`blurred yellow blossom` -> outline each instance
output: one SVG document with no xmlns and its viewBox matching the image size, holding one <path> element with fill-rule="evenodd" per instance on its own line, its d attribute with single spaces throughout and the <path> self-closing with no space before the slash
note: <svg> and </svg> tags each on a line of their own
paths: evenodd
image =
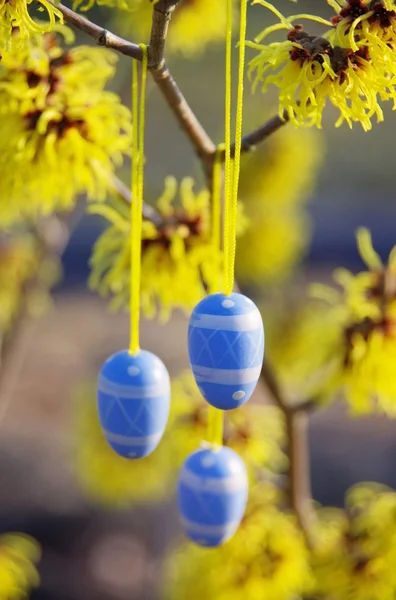
<svg viewBox="0 0 396 600">
<path fill-rule="evenodd" d="M 388 263 L 384 266 L 372 246 L 370 233 L 363 228 L 358 231 L 358 242 L 360 253 L 369 270 L 354 275 L 345 269 L 337 269 L 334 276 L 342 291 L 323 285 L 312 286 L 312 294 L 325 301 L 324 305 L 309 306 L 296 318 L 297 326 L 284 327 L 284 336 L 277 334 L 270 336 L 270 352 L 280 371 L 287 386 L 301 391 L 304 396 L 332 397 L 341 390 L 354 413 L 367 413 L 377 408 L 391 416 L 396 416 L 396 380 L 394 376 L 394 368 L 396 357 L 396 248 L 390 252 Z M 289 348 L 282 355 L 282 348 Z"/>
<path fill-rule="evenodd" d="M 279 23 L 267 27 L 249 46 L 259 52 L 249 64 L 250 76 L 254 77 L 253 89 L 260 85 L 265 92 L 271 84 L 279 88 L 279 115 L 283 118 L 285 113 L 294 124 L 321 127 L 323 110 L 328 100 L 338 109 L 340 114 L 335 126 L 340 126 L 344 121 L 351 127 L 354 122 L 360 122 L 364 130 L 370 130 L 372 117 L 382 122 L 383 114 L 379 102 L 395 98 L 395 82 L 396 68 L 393 27 L 394 15 L 391 0 L 370 2 L 353 0 L 341 3 L 336 0 L 330 0 L 329 4 L 336 10 L 337 16 L 330 21 L 311 15 L 297 15 L 286 18 L 271 4 L 263 0 L 255 1 L 271 10 L 279 19 Z M 327 27 L 323 36 L 311 35 L 300 25 L 294 25 L 294 21 L 303 19 L 317 21 Z M 268 43 L 262 43 L 268 35 L 280 29 L 288 30 L 287 41 Z"/>
<path fill-rule="evenodd" d="M 27 596 L 32 588 L 38 586 L 39 578 L 35 565 L 40 557 L 40 549 L 36 541 L 26 535 L 14 533 L 0 535 L 0 600 L 18 600 Z"/>
<path fill-rule="evenodd" d="M 243 201 L 249 201 L 251 197 L 259 197 L 263 203 L 270 205 L 279 205 L 279 209 L 283 210 L 290 206 L 300 206 L 306 204 L 315 186 L 318 172 L 323 163 L 325 150 L 323 134 L 314 130 L 303 130 L 289 126 L 280 129 L 274 133 L 252 153 L 243 154 L 240 179 L 239 194 Z"/>
<path fill-rule="evenodd" d="M 338 362 L 337 353 L 340 349 L 340 328 L 338 322 L 335 324 L 329 313 L 328 307 L 320 303 L 309 301 L 303 306 L 291 299 L 290 303 L 279 302 L 276 310 L 272 309 L 271 318 L 266 320 L 266 351 L 269 358 L 276 371 L 282 387 L 292 401 L 297 401 L 315 396 L 322 397 L 324 384 L 327 380 L 328 373 L 332 371 L 334 361 Z"/>
<path fill-rule="evenodd" d="M 158 449 L 144 459 L 132 461 L 119 456 L 110 448 L 105 439 L 98 420 L 95 388 L 91 385 L 80 387 L 75 399 L 75 430 L 74 447 L 76 475 L 82 487 L 86 493 L 100 503 L 111 506 L 124 505 L 142 500 L 147 501 L 157 501 L 171 492 L 169 483 L 170 467 L 168 463 L 168 458 L 163 451 L 165 440 L 162 441 Z"/>
<path fill-rule="evenodd" d="M 188 454 L 197 448 L 206 437 L 207 429 L 207 405 L 202 398 L 190 372 L 186 372 L 172 380 L 172 397 L 171 410 L 166 431 L 158 449 L 143 460 L 135 461 L 119 458 L 107 444 L 100 427 L 97 415 L 95 391 L 91 386 L 82 387 L 76 397 L 75 410 L 76 423 L 74 448 L 78 478 L 86 492 L 97 500 L 110 505 L 125 504 L 142 500 L 154 501 L 173 494 L 179 469 Z M 233 411 L 226 415 L 224 442 L 242 456 L 254 480 L 260 481 L 260 492 L 262 499 L 268 502 L 276 497 L 273 480 L 285 467 L 285 457 L 281 448 L 284 438 L 282 418 L 276 408 L 251 405 L 237 411 Z"/>
<path fill-rule="evenodd" d="M 382 486 L 376 484 L 368 485 L 359 484 L 347 494 L 345 511 L 324 509 L 319 510 L 319 532 L 318 543 L 312 555 L 312 563 L 315 580 L 315 596 L 327 600 L 393 600 L 396 592 L 396 572 L 394 568 L 396 557 L 396 493 Z"/>
<path fill-rule="evenodd" d="M 226 23 L 226 3 L 222 0 L 191 0 L 178 3 L 171 19 L 167 41 L 167 51 L 178 52 L 190 57 L 195 54 L 199 54 L 212 42 L 222 42 L 224 39 Z M 148 0 L 142 0 L 137 11 L 130 13 L 118 13 L 115 21 L 125 35 L 133 31 L 138 38 L 148 39 L 152 20 L 153 4 Z M 239 3 L 234 0 L 235 8 Z M 131 0 L 127 0 L 128 6 Z"/>
<path fill-rule="evenodd" d="M 41 35 L 50 30 L 55 26 L 56 21 L 63 22 L 63 17 L 59 9 L 47 0 L 37 0 L 39 7 L 46 15 L 49 20 L 48 23 L 39 22 L 33 19 L 29 11 L 34 0 L 0 0 L 0 51 L 18 50 L 26 44 L 31 36 L 37 35 Z"/>
<path fill-rule="evenodd" d="M 190 544 L 185 544 L 172 553 L 166 564 L 167 580 L 167 599 L 172 600 L 200 600 L 204 597 L 208 600 L 256 600 L 260 598 L 268 600 L 288 600 L 299 597 L 310 589 L 312 582 L 308 552 L 303 537 L 292 516 L 281 512 L 273 507 L 264 505 L 253 510 L 248 506 L 247 513 L 235 536 L 224 546 L 209 551 Z"/>
<path fill-rule="evenodd" d="M 123 153 L 129 153 L 131 121 L 129 110 L 121 104 L 117 95 L 104 90 L 107 80 L 114 74 L 115 54 L 106 49 L 78 46 L 64 51 L 60 45 L 60 38 L 53 33 L 34 37 L 27 51 L 5 56 L 0 67 L 0 222 L 6 226 L 22 218 L 33 217 L 53 211 L 72 208 L 78 194 L 87 194 L 90 199 L 104 200 L 109 186 L 109 179 L 117 165 L 121 165 Z M 74 39 L 69 29 L 63 27 L 62 31 L 68 43 Z"/>
<path fill-rule="evenodd" d="M 28 290 L 24 289 L 27 279 L 38 269 L 38 255 L 37 248 L 32 239 L 27 236 L 14 236 L 11 238 L 6 238 L 0 241 L 0 333 L 6 332 L 13 320 L 19 313 L 21 302 L 26 300 L 25 296 Z"/>
<path fill-rule="evenodd" d="M 285 279 L 302 255 L 310 239 L 310 221 L 303 206 L 308 200 L 314 186 L 323 158 L 323 143 L 319 133 L 311 130 L 298 130 L 290 126 L 281 129 L 253 154 L 245 156 L 242 165 L 239 196 L 243 203 L 246 216 L 249 220 L 249 226 L 238 240 L 236 261 L 237 277 L 240 282 L 253 282 L 257 283 Z"/>
<path fill-rule="evenodd" d="M 286 468 L 286 459 L 282 449 L 285 440 L 284 435 L 284 426 L 280 412 L 276 407 L 259 405 L 252 402 L 236 411 L 230 411 L 225 415 L 224 430 L 224 443 L 238 453 L 243 459 L 253 478 L 260 478 L 260 471 L 264 468 L 266 474 L 272 471 L 275 475 Z M 191 373 L 189 372 L 172 381 L 172 411 L 175 416 L 176 420 L 169 436 L 169 445 L 171 449 L 171 454 L 178 465 L 182 464 L 187 455 L 199 446 L 200 442 L 205 439 L 207 432 L 207 417 L 208 405 L 203 399 Z"/>
<path fill-rule="evenodd" d="M 179 187 L 174 177 L 168 177 L 165 181 L 165 189 L 157 204 L 161 221 L 157 226 L 147 220 L 143 222 L 141 299 L 143 311 L 147 317 L 152 317 L 159 313 L 163 321 L 168 318 L 173 308 L 179 307 L 189 310 L 205 295 L 207 289 L 217 291 L 221 261 L 220 252 L 213 247 L 210 221 L 211 211 L 209 190 L 203 189 L 197 193 L 193 191 L 194 183 L 191 178 L 182 179 Z M 112 225 L 102 234 L 96 243 L 91 261 L 92 271 L 90 281 L 91 287 L 104 296 L 113 296 L 112 306 L 116 308 L 128 306 L 129 296 L 130 261 L 129 216 L 127 212 L 123 215 L 110 208 L 102 210 L 100 206 L 96 209 L 112 221 Z M 180 198 L 180 207 L 173 205 L 178 189 Z"/>
</svg>

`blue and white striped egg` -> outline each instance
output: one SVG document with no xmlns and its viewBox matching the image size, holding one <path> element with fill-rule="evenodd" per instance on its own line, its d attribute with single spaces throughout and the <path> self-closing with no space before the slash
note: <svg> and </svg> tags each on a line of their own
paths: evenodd
<svg viewBox="0 0 396 600">
<path fill-rule="evenodd" d="M 219 409 L 230 410 L 243 405 L 251 396 L 256 386 L 261 371 L 264 352 L 264 328 L 259 310 L 251 300 L 242 294 L 234 293 L 228 296 L 219 293 L 210 295 L 198 303 L 190 318 L 188 338 L 188 348 L 191 367 L 199 389 L 208 403 Z"/>
<path fill-rule="evenodd" d="M 99 374 L 97 395 L 99 419 L 106 440 L 116 453 L 126 458 L 141 458 L 150 454 L 157 446 L 164 432 L 168 417 L 170 405 L 170 379 L 166 368 L 161 360 L 152 353 L 142 350 L 134 356 L 130 355 L 128 351 L 124 350 L 113 355 L 106 360 Z"/>
<path fill-rule="evenodd" d="M 233 536 L 237 529 L 244 514 L 248 495 L 248 480 L 245 466 L 241 457 L 228 447 L 209 448 L 202 447 L 188 456 L 179 475 L 178 490 L 178 499 L 179 511 L 183 527 L 188 537 L 199 545 L 212 547 L 219 546 Z"/>
</svg>

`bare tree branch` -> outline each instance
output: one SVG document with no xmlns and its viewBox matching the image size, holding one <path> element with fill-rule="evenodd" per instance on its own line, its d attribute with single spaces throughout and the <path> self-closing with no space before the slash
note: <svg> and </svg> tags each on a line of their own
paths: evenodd
<svg viewBox="0 0 396 600">
<path fill-rule="evenodd" d="M 216 150 L 216 146 L 210 138 L 201 124 L 180 90 L 165 63 L 161 69 L 152 71 L 153 78 L 183 131 L 189 140 L 199 158 L 205 163 L 210 162 Z"/>
<path fill-rule="evenodd" d="M 149 68 L 154 80 L 182 129 L 191 143 L 199 158 L 209 163 L 216 147 L 200 123 L 197 117 L 179 88 L 164 61 L 164 49 L 168 26 L 173 9 L 171 8 L 164 12 L 160 10 L 163 4 L 158 3 L 153 11 L 153 20 L 151 32 L 151 42 L 148 50 L 149 58 Z M 142 51 L 139 46 L 115 35 L 107 30 L 102 28 L 58 2 L 56 6 L 62 13 L 66 22 L 72 26 L 88 35 L 98 43 L 137 60 L 142 60 Z"/>
<path fill-rule="evenodd" d="M 175 6 L 163 9 L 162 4 L 157 3 L 154 8 L 153 12 L 152 23 L 149 47 L 149 66 L 153 69 L 159 69 L 163 66 L 164 58 L 165 44 L 168 32 L 168 28 Z"/>
<path fill-rule="evenodd" d="M 288 497 L 290 507 L 294 510 L 302 530 L 309 545 L 313 544 L 312 527 L 316 518 L 312 503 L 311 484 L 308 438 L 308 416 L 304 410 L 298 411 L 286 401 L 274 372 L 265 358 L 261 376 L 275 403 L 280 409 L 284 415 L 288 442 L 287 453 L 289 460 L 289 474 Z"/>
<path fill-rule="evenodd" d="M 55 0 L 49 0 L 62 14 L 66 22 L 73 27 L 89 36 L 98 44 L 114 50 L 125 55 L 138 60 L 142 60 L 142 50 L 138 45 L 128 41 L 112 33 L 106 29 L 99 26 L 71 9 L 60 3 L 55 2 Z"/>
<path fill-rule="evenodd" d="M 184 133 L 190 141 L 199 158 L 203 161 L 207 171 L 214 159 L 216 147 L 204 129 L 182 93 L 165 63 L 164 56 L 165 43 L 171 16 L 177 1 L 173 0 L 161 0 L 154 7 L 149 49 L 149 68 L 156 83 Z M 142 57 L 142 51 L 139 45 L 128 41 L 99 26 L 60 3 L 55 6 L 61 11 L 67 23 L 94 39 L 97 43 L 140 61 Z M 288 122 L 288 116 L 285 112 L 283 121 L 279 116 L 275 116 L 254 131 L 243 137 L 241 152 L 253 151 L 257 145 L 262 142 Z M 231 148 L 231 155 L 235 150 L 234 143 Z"/>
<path fill-rule="evenodd" d="M 116 193 L 125 203 L 130 204 L 132 199 L 131 191 L 117 176 L 113 176 L 111 180 L 111 185 Z M 161 225 L 162 221 L 161 215 L 157 212 L 155 208 L 145 203 L 144 202 L 143 209 L 143 219 L 150 221 L 157 226 Z"/>
<path fill-rule="evenodd" d="M 241 152 L 244 153 L 255 150 L 256 146 L 264 141 L 281 128 L 289 121 L 288 113 L 285 111 L 282 118 L 277 115 L 273 117 L 261 126 L 252 132 L 244 136 L 242 140 Z M 235 152 L 235 144 L 232 144 L 231 149 L 231 156 L 233 156 Z"/>
</svg>

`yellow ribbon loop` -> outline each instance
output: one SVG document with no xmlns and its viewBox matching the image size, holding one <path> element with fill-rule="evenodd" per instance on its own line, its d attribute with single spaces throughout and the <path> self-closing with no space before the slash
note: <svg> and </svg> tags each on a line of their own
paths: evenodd
<svg viewBox="0 0 396 600">
<path fill-rule="evenodd" d="M 219 258 L 220 262 L 222 258 L 221 247 L 222 223 L 222 192 L 223 186 L 222 177 L 223 155 L 225 151 L 225 144 L 221 143 L 217 148 L 213 167 L 212 188 L 212 210 L 211 221 L 212 243 L 214 251 L 214 256 Z M 214 285 L 215 289 L 209 291 L 219 291 L 223 289 L 223 279 L 222 266 L 221 263 L 217 265 L 218 269 L 218 280 Z"/>
<path fill-rule="evenodd" d="M 233 0 L 227 0 L 226 44 L 225 77 L 225 144 L 220 145 L 217 149 L 213 172 L 212 207 L 212 238 L 214 247 L 217 253 L 220 247 L 221 231 L 221 158 L 223 151 L 225 155 L 224 168 L 224 216 L 223 239 L 223 282 L 219 281 L 219 289 L 223 289 L 227 295 L 231 294 L 234 286 L 234 277 L 236 242 L 237 208 L 242 136 L 243 105 L 245 50 L 247 15 L 247 0 L 241 0 L 241 7 L 239 41 L 239 57 L 237 99 L 235 127 L 235 147 L 233 159 L 231 157 L 231 121 L 232 87 L 232 46 Z M 210 406 L 208 416 L 208 427 L 207 438 L 210 444 L 222 445 L 223 441 L 224 417 L 224 412 Z"/>
<path fill-rule="evenodd" d="M 231 90 L 232 68 L 231 60 L 232 42 L 232 0 L 227 0 L 226 60 L 225 121 L 225 178 L 224 237 L 224 288 L 227 295 L 231 294 L 234 286 L 234 278 L 236 243 L 237 210 L 240 164 L 240 159 L 242 140 L 243 100 L 246 35 L 247 15 L 247 0 L 241 0 L 239 40 L 239 58 L 236 113 L 235 126 L 235 145 L 233 159 L 231 157 Z"/>
<path fill-rule="evenodd" d="M 231 177 L 231 112 L 232 90 L 232 19 L 233 0 L 227 0 L 226 37 L 225 79 L 225 152 L 224 175 L 224 218 L 223 237 L 224 259 L 224 268 L 223 283 L 226 293 L 229 294 L 230 252 L 230 243 L 231 225 L 230 221 Z"/>
<path fill-rule="evenodd" d="M 140 301 L 141 271 L 142 214 L 143 210 L 144 175 L 144 143 L 145 121 L 145 103 L 148 59 L 147 46 L 142 44 L 141 48 L 143 52 L 140 87 L 140 99 L 139 95 L 139 82 L 137 61 L 132 61 L 132 117 L 133 121 L 132 140 L 132 151 L 131 188 L 132 194 L 130 215 L 131 221 L 130 228 L 131 232 L 130 245 L 130 342 L 129 351 L 131 355 L 138 353 L 140 348 L 139 341 Z"/>
<path fill-rule="evenodd" d="M 223 153 L 225 152 L 225 144 L 221 144 L 217 147 L 213 168 L 212 191 L 212 216 L 211 221 L 212 241 L 214 252 L 214 256 L 221 256 L 221 252 L 222 206 L 222 190 L 223 188 L 222 175 Z M 210 444 L 217 445 L 222 445 L 223 439 L 223 424 L 224 416 L 223 411 L 219 410 L 212 406 L 209 406 L 207 432 L 207 440 Z M 218 269 L 219 277 L 216 291 L 221 290 L 223 286 L 223 274 L 220 264 Z"/>
</svg>

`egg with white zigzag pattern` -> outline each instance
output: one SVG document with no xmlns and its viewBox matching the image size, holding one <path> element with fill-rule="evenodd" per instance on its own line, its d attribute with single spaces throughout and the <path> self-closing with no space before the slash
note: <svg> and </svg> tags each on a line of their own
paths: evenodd
<svg viewBox="0 0 396 600">
<path fill-rule="evenodd" d="M 157 446 L 164 432 L 168 417 L 170 405 L 170 379 L 166 368 L 161 360 L 152 353 L 142 350 L 135 355 L 131 355 L 125 350 L 112 355 L 104 364 L 99 374 L 97 395 L 99 419 L 105 438 L 114 451 L 126 458 L 141 458 L 151 453 Z"/>
<path fill-rule="evenodd" d="M 233 536 L 239 525 L 245 511 L 248 493 L 248 480 L 245 466 L 241 458 L 232 449 L 225 447 L 203 447 L 189 455 L 184 464 L 179 476 L 178 489 L 178 502 L 180 515 L 183 527 L 188 537 L 199 545 L 212 547 L 219 546 Z"/>
<path fill-rule="evenodd" d="M 264 328 L 260 312 L 254 303 L 244 295 L 237 293 L 226 295 L 219 293 L 206 296 L 195 308 L 190 318 L 188 336 L 188 348 L 191 367 L 199 389 L 208 403 L 219 409 L 228 410 L 239 407 L 249 399 L 255 389 L 261 370 L 264 353 Z"/>
</svg>

